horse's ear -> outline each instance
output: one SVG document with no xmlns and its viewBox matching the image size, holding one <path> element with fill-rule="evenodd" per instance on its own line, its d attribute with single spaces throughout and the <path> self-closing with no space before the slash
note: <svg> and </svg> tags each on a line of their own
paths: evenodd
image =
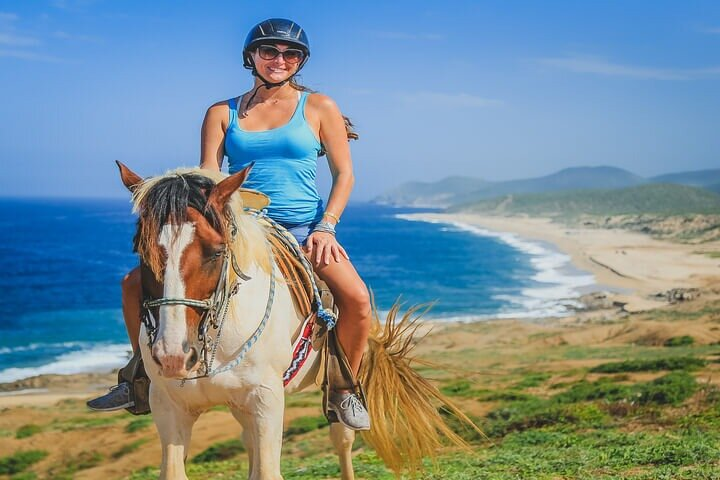
<svg viewBox="0 0 720 480">
<path fill-rule="evenodd" d="M 208 206 L 213 208 L 218 212 L 222 212 L 225 206 L 233 193 L 239 189 L 246 179 L 254 163 L 253 161 L 252 163 L 240 171 L 226 178 L 214 186 L 208 198 Z"/>
<path fill-rule="evenodd" d="M 143 180 L 140 176 L 135 173 L 122 163 L 116 160 L 116 163 L 120 169 L 120 173 L 121 179 L 124 185 L 132 192 L 133 192 L 136 186 L 140 184 Z"/>
</svg>

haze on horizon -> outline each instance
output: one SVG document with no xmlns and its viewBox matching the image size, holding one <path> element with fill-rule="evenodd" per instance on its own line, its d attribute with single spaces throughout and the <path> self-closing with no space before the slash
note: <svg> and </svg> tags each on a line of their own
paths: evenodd
<svg viewBox="0 0 720 480">
<path fill-rule="evenodd" d="M 720 3 L 711 1 L 683 2 L 460 1 L 436 2 L 259 2 L 229 1 L 207 2 L 66 0 L 0 1 L 0 158 L 5 173 L 0 177 L 0 196 L 125 197 L 113 160 L 119 159 L 144 176 L 178 166 L 198 164 L 199 130 L 205 110 L 211 103 L 243 93 L 252 83 L 241 61 L 242 42 L 250 26 L 267 17 L 293 18 L 307 30 L 313 51 L 301 82 L 332 97 L 353 121 L 362 139 L 352 144 L 357 181 L 353 200 L 365 200 L 406 181 L 431 181 L 454 175 L 503 180 L 541 176 L 567 167 L 606 165 L 624 168 L 642 176 L 719 167 L 718 112 L 720 108 Z M 324 159 L 320 159 L 319 188 L 327 194 L 330 182 Z"/>
</svg>

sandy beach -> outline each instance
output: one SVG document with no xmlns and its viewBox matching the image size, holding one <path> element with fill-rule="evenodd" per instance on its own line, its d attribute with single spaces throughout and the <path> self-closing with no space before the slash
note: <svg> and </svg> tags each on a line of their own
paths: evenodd
<svg viewBox="0 0 720 480">
<path fill-rule="evenodd" d="M 578 268 L 593 274 L 598 284 L 621 289 L 627 293 L 613 295 L 614 300 L 624 304 L 627 311 L 637 311 L 659 307 L 666 303 L 654 295 L 676 288 L 712 288 L 720 286 L 720 259 L 705 254 L 720 251 L 720 242 L 710 242 L 691 245 L 653 239 L 647 235 L 615 229 L 573 228 L 556 223 L 546 218 L 484 216 L 473 214 L 422 213 L 406 215 L 419 220 L 466 224 L 496 232 L 514 233 L 524 238 L 548 242 L 570 256 L 573 264 Z"/>
<path fill-rule="evenodd" d="M 575 353 L 562 356 L 561 351 L 579 352 L 607 350 L 609 358 L 615 358 L 619 350 L 644 345 L 652 349 L 677 336 L 692 335 L 698 345 L 712 345 L 720 341 L 717 311 L 705 307 L 717 305 L 720 292 L 714 290 L 720 283 L 720 260 L 704 253 L 720 251 L 718 242 L 698 245 L 686 245 L 655 240 L 641 234 L 615 230 L 568 228 L 545 219 L 488 217 L 463 214 L 415 214 L 416 219 L 472 225 L 496 232 L 510 232 L 528 239 L 549 242 L 570 256 L 575 267 L 594 274 L 598 284 L 628 292 L 613 294 L 614 307 L 563 318 L 537 321 L 505 319 L 463 324 L 436 324 L 417 349 L 418 356 L 441 362 L 451 374 L 433 375 L 434 381 L 442 383 L 454 378 L 470 379 L 488 391 L 504 388 L 512 375 L 532 369 L 544 371 L 547 385 L 529 389 L 535 395 L 551 395 L 557 386 L 589 377 L 582 370 L 602 362 L 603 354 L 595 353 L 591 356 Z M 31 468 L 40 478 L 52 478 L 69 459 L 78 459 L 92 451 L 97 459 L 76 472 L 72 479 L 127 478 L 133 471 L 158 465 L 160 454 L 156 433 L 148 421 L 135 431 L 131 426 L 138 419 L 125 413 L 98 414 L 85 410 L 84 401 L 104 391 L 115 379 L 115 373 L 41 376 L 0 386 L 0 457 L 24 450 L 37 449 L 49 452 L 47 456 Z M 191 457 L 213 444 L 238 437 L 240 429 L 227 411 L 217 410 L 202 416 L 194 431 Z M 286 442 L 285 455 L 300 462 L 309 455 L 328 455 L 331 448 L 324 431 L 306 433 L 301 443 Z M 321 415 L 317 393 L 301 394 L 300 400 L 290 400 L 285 421 L 286 427 L 301 417 Z M 675 288 L 697 288 L 702 292 L 701 299 L 673 305 L 655 295 Z M 497 400 L 477 401 L 462 398 L 458 401 L 471 415 L 484 415 L 499 404 Z M 653 308 L 670 308 L 672 323 L 653 314 Z M 646 381 L 658 375 L 641 372 L 627 376 L 627 380 Z M 38 432 L 24 437 L 17 432 L 34 425 Z M 707 374 L 712 380 L 715 367 L 710 366 Z"/>
</svg>

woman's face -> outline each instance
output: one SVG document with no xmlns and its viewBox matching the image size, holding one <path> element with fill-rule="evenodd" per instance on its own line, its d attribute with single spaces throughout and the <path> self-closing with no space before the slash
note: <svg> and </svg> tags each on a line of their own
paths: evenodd
<svg viewBox="0 0 720 480">
<path fill-rule="evenodd" d="M 256 69 L 264 78 L 273 83 L 282 82 L 297 72 L 298 68 L 304 57 L 303 52 L 296 48 L 283 44 L 262 44 L 252 54 Z"/>
</svg>

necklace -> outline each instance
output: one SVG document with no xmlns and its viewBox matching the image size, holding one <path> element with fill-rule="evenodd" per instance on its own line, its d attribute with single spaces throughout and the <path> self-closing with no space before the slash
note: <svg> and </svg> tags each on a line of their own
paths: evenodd
<svg viewBox="0 0 720 480">
<path fill-rule="evenodd" d="M 249 101 L 248 104 L 242 109 L 241 116 L 243 118 L 247 118 L 249 113 L 249 112 L 251 106 Z M 271 105 L 277 105 L 281 99 L 277 99 L 272 99 L 259 102 L 255 105 L 257 105 L 261 103 L 265 103 Z M 246 93 L 241 99 L 241 105 L 245 98 Z"/>
</svg>

